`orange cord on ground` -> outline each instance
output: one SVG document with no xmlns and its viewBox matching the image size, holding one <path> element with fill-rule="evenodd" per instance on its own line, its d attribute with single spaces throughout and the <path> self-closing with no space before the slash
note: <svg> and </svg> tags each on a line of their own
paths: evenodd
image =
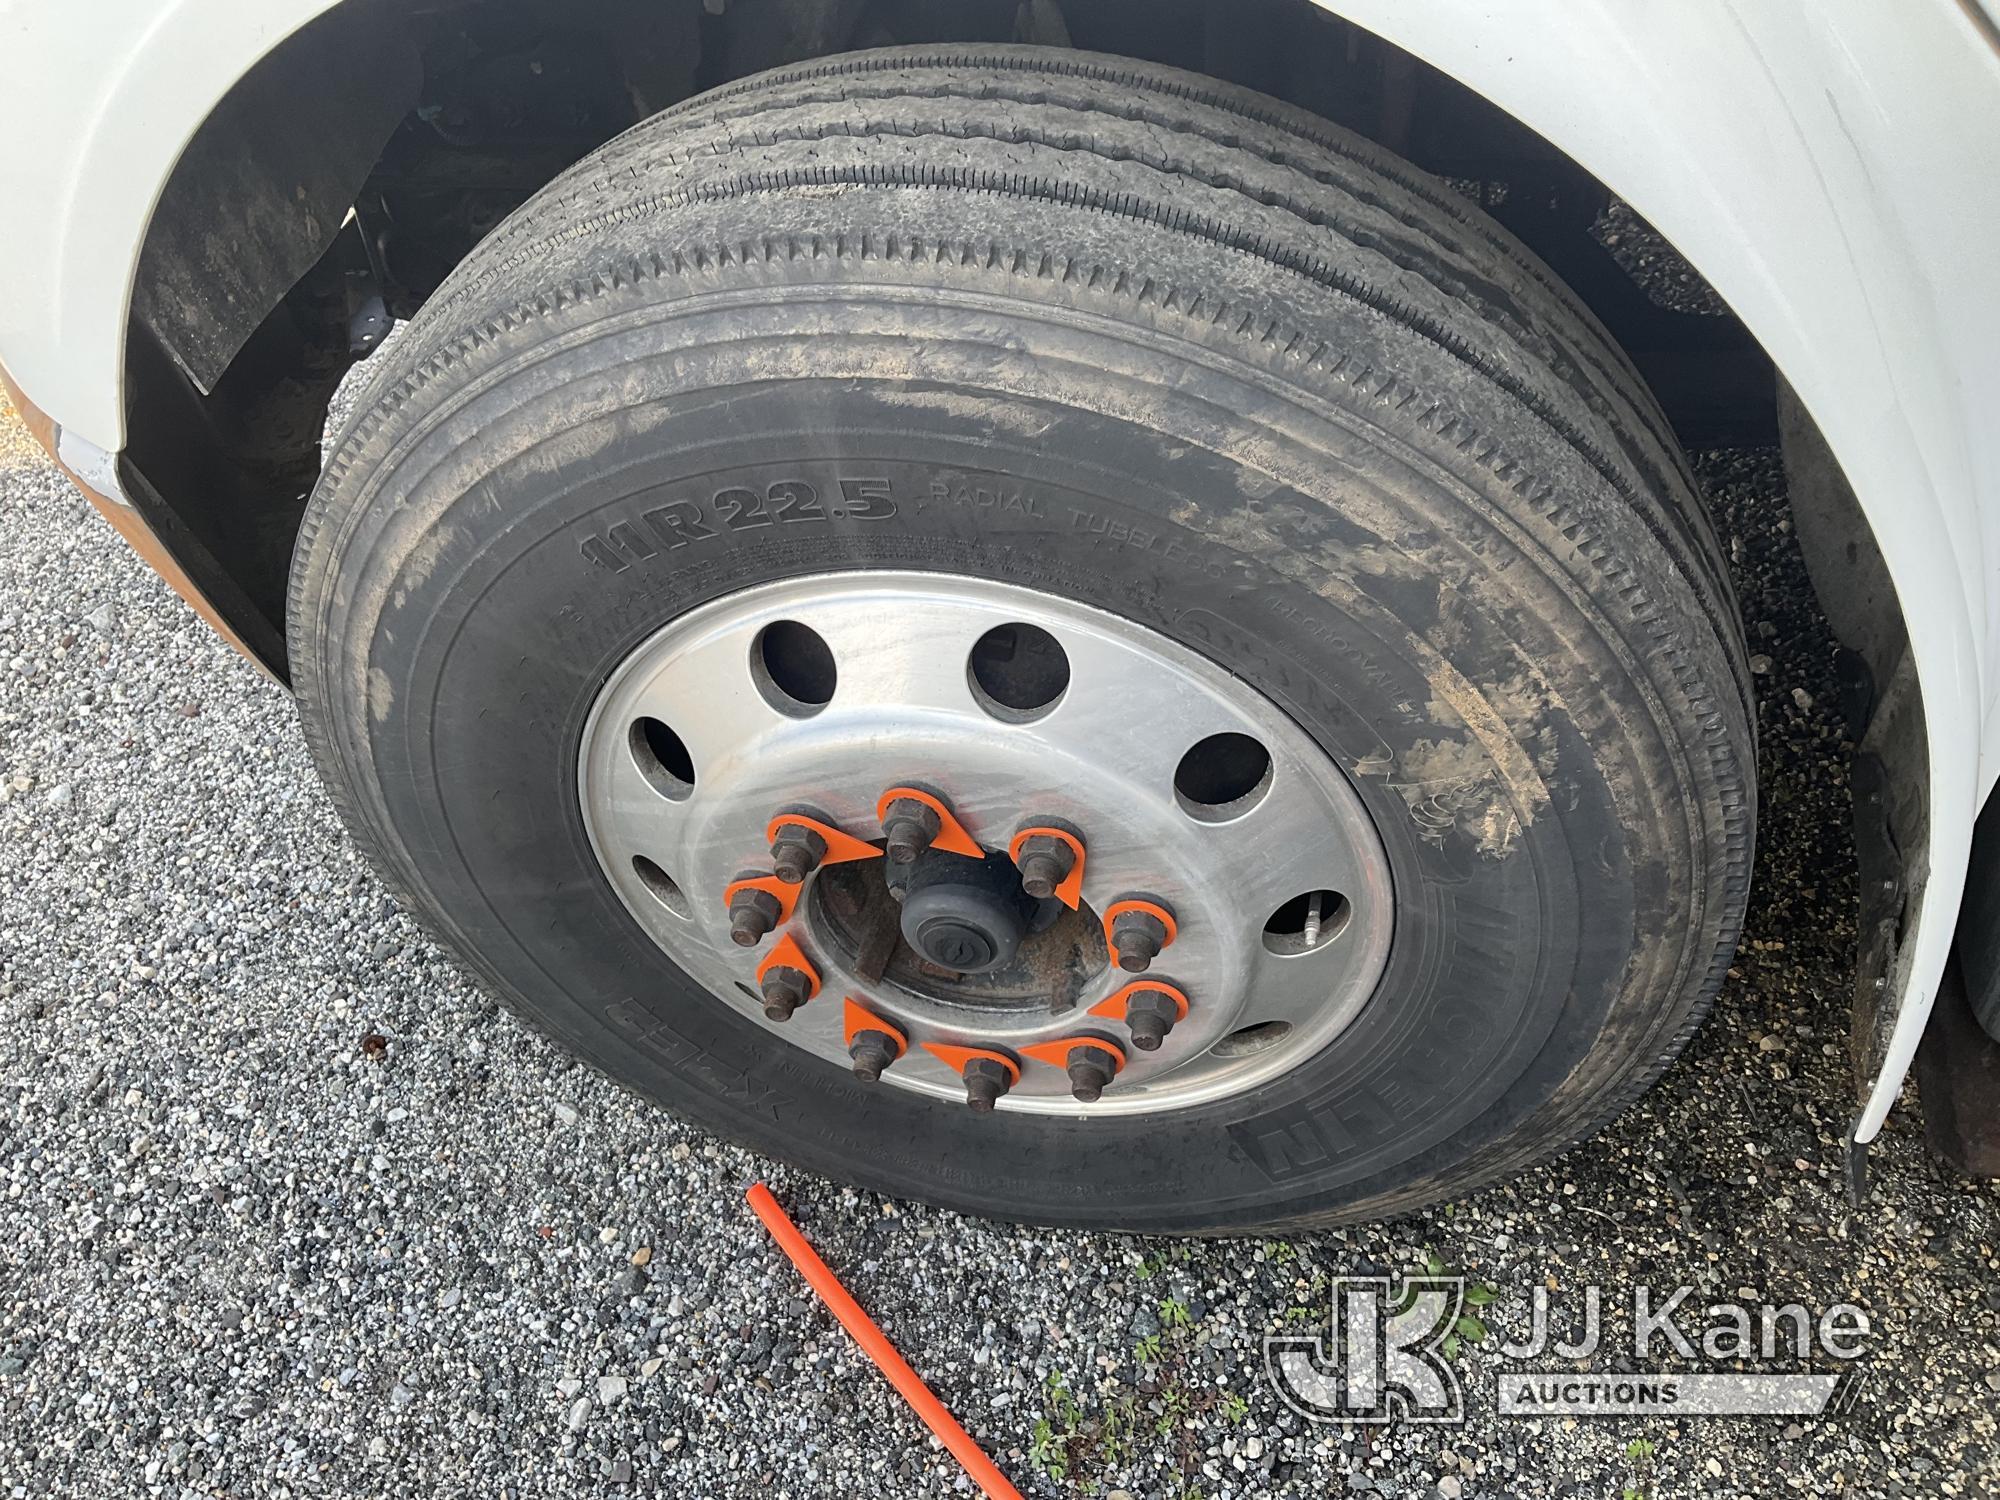
<svg viewBox="0 0 2000 1500">
<path fill-rule="evenodd" d="M 916 1413 L 959 1462 L 989 1500 L 1023 1500 L 1018 1491 L 935 1396 L 850 1295 L 761 1181 L 747 1189 L 746 1199 L 769 1233 L 818 1295 Z"/>
</svg>

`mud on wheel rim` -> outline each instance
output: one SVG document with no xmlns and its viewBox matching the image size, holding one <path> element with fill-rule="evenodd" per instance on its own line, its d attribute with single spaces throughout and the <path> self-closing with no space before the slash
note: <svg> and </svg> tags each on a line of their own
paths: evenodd
<svg viewBox="0 0 2000 1500">
<path fill-rule="evenodd" d="M 647 933 L 720 1004 L 758 1020 L 773 1038 L 843 1066 L 879 1060 L 884 1085 L 963 1099 L 971 1054 L 989 1054 L 1005 1087 L 998 1108 L 1047 1113 L 1142 1113 L 1204 1103 L 1259 1085 L 1332 1042 L 1374 991 L 1391 940 L 1393 899 L 1383 847 L 1345 776 L 1295 723 L 1238 679 L 1165 637 L 1100 610 L 1004 584 L 933 574 L 874 571 L 776 582 L 732 595 L 674 620 L 637 648 L 608 682 L 585 728 L 578 778 L 587 828 L 606 875 Z M 944 836 L 908 865 L 883 856 L 885 793 L 922 788 L 977 845 L 981 858 L 951 851 Z M 1053 892 L 1036 901 L 1021 888 L 1038 847 L 1061 862 Z"/>
</svg>

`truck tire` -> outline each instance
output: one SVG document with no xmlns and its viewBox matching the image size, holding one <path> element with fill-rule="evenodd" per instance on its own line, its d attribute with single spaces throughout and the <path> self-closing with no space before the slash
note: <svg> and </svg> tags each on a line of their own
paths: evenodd
<svg viewBox="0 0 2000 1500">
<path fill-rule="evenodd" d="M 314 495 L 297 545 L 288 624 L 304 728 L 328 789 L 387 880 L 491 989 L 556 1041 L 650 1099 L 764 1153 L 883 1192 L 1007 1219 L 1147 1232 L 1242 1232 L 1380 1216 L 1471 1190 L 1577 1141 L 1632 1101 L 1689 1038 L 1729 966 L 1747 896 L 1756 803 L 1745 650 L 1716 538 L 1658 408 L 1600 326 L 1499 226 L 1412 168 L 1310 115 L 1200 76 L 1086 53 L 995 47 L 885 50 L 782 69 L 691 100 L 622 135 L 557 179 L 489 236 L 378 362 Z"/>
</svg>

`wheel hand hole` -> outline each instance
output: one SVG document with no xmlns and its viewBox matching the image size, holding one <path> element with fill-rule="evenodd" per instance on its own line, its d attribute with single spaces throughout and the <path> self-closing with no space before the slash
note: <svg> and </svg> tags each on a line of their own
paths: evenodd
<svg viewBox="0 0 2000 1500">
<path fill-rule="evenodd" d="M 1264 1051 L 1282 1042 L 1292 1030 L 1291 1023 L 1279 1019 L 1240 1028 L 1218 1042 L 1211 1050 L 1212 1055 L 1227 1058 L 1248 1057 Z"/>
<path fill-rule="evenodd" d="M 1051 633 L 1029 623 L 1010 623 L 990 628 L 974 644 L 968 658 L 968 675 L 975 700 L 993 717 L 1009 722 L 1028 722 L 1053 710 L 1070 684 L 1070 665 L 1064 649 Z"/>
<path fill-rule="evenodd" d="M 1177 799 L 1185 812 L 1201 821 L 1220 822 L 1248 813 L 1268 788 L 1273 774 L 1270 753 L 1258 740 L 1240 733 L 1226 732 L 1205 737 L 1188 749 L 1177 766 L 1174 782 Z"/>
<path fill-rule="evenodd" d="M 696 775 L 690 752 L 678 733 L 663 721 L 650 717 L 640 717 L 633 722 L 629 735 L 630 750 L 637 768 L 653 788 L 662 795 L 673 800 L 685 800 L 693 791 Z"/>
<path fill-rule="evenodd" d="M 1331 941 L 1346 925 L 1351 915 L 1351 905 L 1345 897 L 1331 890 L 1318 890 L 1295 896 L 1278 907 L 1264 924 L 1263 943 L 1268 951 L 1283 956 L 1293 956 L 1309 952 Z"/>
<path fill-rule="evenodd" d="M 832 700 L 839 676 L 833 654 L 824 639 L 808 626 L 792 620 L 778 620 L 761 629 L 752 647 L 752 674 L 763 697 L 775 710 L 793 717 L 810 717 Z"/>
<path fill-rule="evenodd" d="M 672 913 L 684 919 L 692 917 L 692 910 L 684 894 L 676 882 L 657 864 L 644 856 L 635 856 L 632 861 L 634 872 L 654 897 Z"/>
</svg>

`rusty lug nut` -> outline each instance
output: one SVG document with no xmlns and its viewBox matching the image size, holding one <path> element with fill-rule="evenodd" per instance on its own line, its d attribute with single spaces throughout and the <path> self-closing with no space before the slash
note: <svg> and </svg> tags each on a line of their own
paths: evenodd
<svg viewBox="0 0 2000 1500">
<path fill-rule="evenodd" d="M 1073 1097 L 1082 1102 L 1095 1102 L 1115 1076 L 1117 1069 L 1117 1060 L 1111 1052 L 1099 1047 L 1074 1047 L 1067 1054 L 1066 1067 Z"/>
<path fill-rule="evenodd" d="M 885 1070 L 899 1057 L 900 1051 L 894 1038 L 879 1030 L 865 1029 L 856 1033 L 848 1049 L 855 1077 L 870 1082 L 878 1081 Z"/>
<path fill-rule="evenodd" d="M 1013 1076 L 1002 1063 L 990 1058 L 972 1058 L 965 1063 L 962 1072 L 967 1091 L 967 1103 L 974 1112 L 991 1112 L 999 1098 L 1010 1090 Z"/>
<path fill-rule="evenodd" d="M 1146 1051 L 1156 1050 L 1180 1017 L 1178 1006 L 1170 996 L 1158 990 L 1143 990 L 1131 995 L 1126 1002 L 1125 1018 L 1134 1047 Z"/>
<path fill-rule="evenodd" d="M 754 946 L 775 927 L 782 910 L 781 903 L 770 892 L 752 887 L 739 890 L 731 900 L 729 908 L 731 942 L 742 947 Z"/>
<path fill-rule="evenodd" d="M 827 847 L 824 837 L 812 829 L 796 824 L 780 825 L 771 847 L 774 871 L 778 879 L 789 885 L 799 885 L 817 867 L 825 855 Z"/>
<path fill-rule="evenodd" d="M 1128 910 L 1117 914 L 1112 927 L 1112 943 L 1117 951 L 1119 968 L 1129 972 L 1144 972 L 1165 945 L 1167 933 L 1164 924 L 1155 916 L 1144 911 Z"/>
<path fill-rule="evenodd" d="M 886 854 L 889 860 L 897 864 L 910 864 L 931 845 L 940 830 L 941 823 L 937 812 L 927 805 L 910 798 L 897 798 L 891 802 L 883 821 Z"/>
<path fill-rule="evenodd" d="M 806 1003 L 813 991 L 810 975 L 787 965 L 779 964 L 767 970 L 760 980 L 760 989 L 764 1002 L 764 1012 L 767 1019 L 776 1022 L 786 1022 L 798 1007 Z"/>
<path fill-rule="evenodd" d="M 1023 841 L 1016 861 L 1025 895 L 1038 900 L 1050 898 L 1075 866 L 1075 852 L 1067 842 L 1049 835 L 1033 835 Z"/>
</svg>

